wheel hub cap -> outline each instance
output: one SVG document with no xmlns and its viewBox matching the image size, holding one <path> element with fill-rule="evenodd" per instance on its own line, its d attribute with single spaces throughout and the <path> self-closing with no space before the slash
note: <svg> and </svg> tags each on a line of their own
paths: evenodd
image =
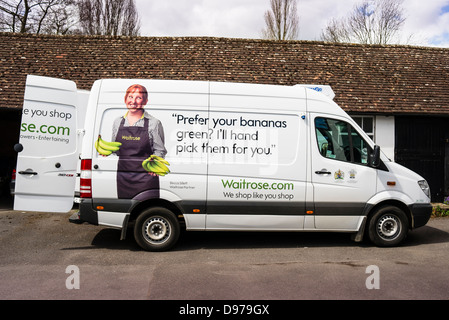
<svg viewBox="0 0 449 320">
<path fill-rule="evenodd" d="M 144 226 L 144 233 L 147 240 L 151 242 L 157 242 L 159 243 L 164 241 L 169 235 L 169 226 L 167 222 L 163 219 L 157 217 L 153 217 L 146 222 Z"/>
<path fill-rule="evenodd" d="M 390 239 L 398 234 L 399 230 L 400 230 L 400 226 L 399 222 L 396 217 L 389 215 L 387 215 L 380 218 L 378 224 L 377 231 L 380 236 L 385 239 Z"/>
</svg>

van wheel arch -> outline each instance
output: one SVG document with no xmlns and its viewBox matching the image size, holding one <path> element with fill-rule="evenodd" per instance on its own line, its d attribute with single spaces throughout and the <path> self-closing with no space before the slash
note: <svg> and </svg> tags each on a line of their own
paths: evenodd
<svg viewBox="0 0 449 320">
<path fill-rule="evenodd" d="M 367 215 L 368 221 L 377 209 L 378 210 L 380 207 L 387 206 L 391 206 L 396 207 L 403 211 L 405 214 L 407 218 L 408 222 L 408 229 L 412 228 L 412 215 L 410 210 L 408 206 L 404 203 L 400 201 L 394 200 L 388 200 L 379 203 L 372 207 L 369 211 Z"/>
<path fill-rule="evenodd" d="M 143 211 L 149 208 L 154 207 L 162 207 L 167 209 L 173 212 L 177 217 L 181 225 L 185 224 L 182 211 L 178 206 L 171 202 L 163 199 L 150 199 L 145 201 L 140 202 L 133 207 L 132 208 L 130 214 L 130 221 L 134 222 Z"/>
<path fill-rule="evenodd" d="M 405 204 L 395 201 L 387 201 L 377 205 L 371 209 L 367 217 L 367 222 L 365 228 L 365 234 L 366 238 L 376 245 L 385 247 L 398 245 L 405 239 L 412 224 L 410 211 Z"/>
</svg>

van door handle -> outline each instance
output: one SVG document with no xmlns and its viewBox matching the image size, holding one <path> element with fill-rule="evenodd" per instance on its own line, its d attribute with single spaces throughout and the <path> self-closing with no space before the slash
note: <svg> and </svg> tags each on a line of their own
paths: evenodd
<svg viewBox="0 0 449 320">
<path fill-rule="evenodd" d="M 328 169 L 323 169 L 319 171 L 315 171 L 316 174 L 330 174 L 332 173 L 326 170 Z"/>
<path fill-rule="evenodd" d="M 32 171 L 20 171 L 17 173 L 24 175 L 36 175 L 39 173 Z"/>
</svg>

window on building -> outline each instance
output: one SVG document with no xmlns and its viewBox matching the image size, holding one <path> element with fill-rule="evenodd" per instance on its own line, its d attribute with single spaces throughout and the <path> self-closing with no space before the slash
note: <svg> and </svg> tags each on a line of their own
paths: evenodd
<svg viewBox="0 0 449 320">
<path fill-rule="evenodd" d="M 373 141 L 375 141 L 374 126 L 374 117 L 372 116 L 352 116 L 353 119 L 364 131 Z"/>
</svg>

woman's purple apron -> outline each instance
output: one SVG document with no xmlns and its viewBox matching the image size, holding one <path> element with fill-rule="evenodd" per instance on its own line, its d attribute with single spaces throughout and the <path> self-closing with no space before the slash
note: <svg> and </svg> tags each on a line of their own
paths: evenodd
<svg viewBox="0 0 449 320">
<path fill-rule="evenodd" d="M 153 149 L 148 133 L 149 119 L 144 118 L 144 127 L 130 126 L 125 128 L 124 124 L 126 119 L 124 117 L 120 124 L 116 138 L 116 141 L 122 143 L 120 150 L 116 153 L 119 157 L 117 171 L 117 190 L 119 199 L 131 199 L 140 193 L 145 191 L 152 190 L 151 197 L 159 197 L 159 177 L 151 175 L 143 169 L 141 162 L 153 154 Z"/>
</svg>

